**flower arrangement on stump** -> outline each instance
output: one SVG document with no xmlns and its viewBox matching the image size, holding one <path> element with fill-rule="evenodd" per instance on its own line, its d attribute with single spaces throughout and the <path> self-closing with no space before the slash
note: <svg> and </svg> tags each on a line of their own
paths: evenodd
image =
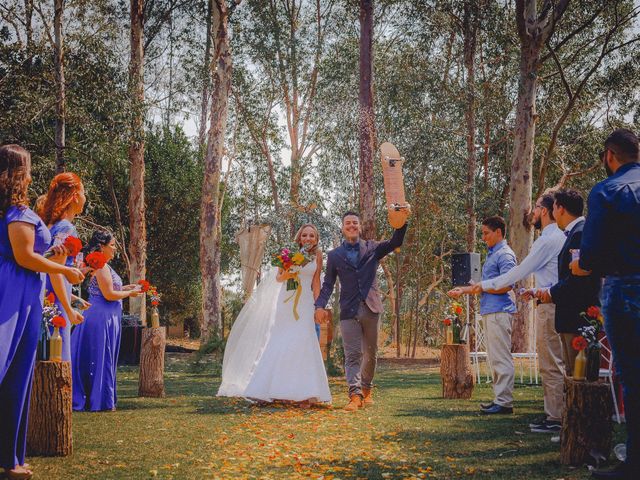
<svg viewBox="0 0 640 480">
<path fill-rule="evenodd" d="M 464 310 L 461 304 L 457 302 L 453 302 L 450 308 L 450 315 L 444 320 L 446 341 L 447 344 L 459 344 L 464 342 L 461 337 L 462 325 L 460 318 L 464 311 Z M 449 336 L 449 335 L 451 335 L 451 342 Z"/>
<path fill-rule="evenodd" d="M 445 343 L 449 345 L 454 343 L 453 338 L 452 320 L 450 318 L 446 318 L 442 321 L 445 327 Z"/>
<path fill-rule="evenodd" d="M 594 381 L 598 380 L 599 376 L 601 353 L 601 346 L 599 340 L 599 336 L 602 331 L 604 319 L 598 306 L 591 306 L 585 311 L 580 314 L 581 318 L 589 324 L 579 328 L 580 336 L 575 339 L 581 339 L 585 341 L 576 341 L 585 358 L 585 376 L 588 381 Z"/>
<path fill-rule="evenodd" d="M 58 362 L 62 362 L 62 338 L 59 331 L 60 328 L 66 327 L 66 320 L 62 315 L 54 316 L 50 323 L 54 326 L 54 331 L 49 340 L 49 349 L 50 353 L 49 358 L 50 361 Z"/>
<path fill-rule="evenodd" d="M 160 326 L 159 319 L 159 314 L 158 307 L 160 302 L 161 294 L 158 292 L 157 287 L 153 286 L 149 281 L 143 279 L 138 281 L 138 285 L 140 285 L 140 291 L 148 296 L 152 307 L 151 312 L 151 327 L 156 328 Z"/>
<path fill-rule="evenodd" d="M 585 353 L 585 349 L 587 348 L 588 344 L 587 340 L 582 336 L 578 336 L 573 338 L 572 343 L 572 347 L 579 352 L 575 360 L 573 374 L 573 380 L 585 380 L 586 364 L 587 359 Z"/>
<path fill-rule="evenodd" d="M 44 298 L 43 304 L 42 319 L 40 330 L 38 345 L 37 356 L 37 360 L 45 361 L 49 359 L 50 343 L 51 334 L 50 329 L 53 325 L 52 320 L 57 317 L 61 317 L 63 315 L 55 303 L 56 299 L 53 292 L 47 292 Z"/>
</svg>

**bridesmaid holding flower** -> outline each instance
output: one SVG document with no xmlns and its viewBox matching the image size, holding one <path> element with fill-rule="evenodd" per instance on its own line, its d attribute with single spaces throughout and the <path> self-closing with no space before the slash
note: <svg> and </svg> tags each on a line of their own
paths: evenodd
<svg viewBox="0 0 640 480">
<path fill-rule="evenodd" d="M 69 283 L 79 283 L 83 278 L 82 271 L 62 264 L 67 253 L 65 247 L 56 247 L 50 259 L 44 258 L 43 253 L 49 248 L 51 237 L 47 226 L 28 206 L 28 186 L 31 182 L 31 160 L 29 152 L 17 145 L 0 146 L 0 343 L 0 410 L 2 417 L 2 428 L 0 434 L 0 467 L 5 468 L 5 474 L 10 480 L 27 479 L 33 475 L 25 462 L 28 415 L 37 344 L 42 316 L 44 285 L 44 276 L 40 272 L 63 275 Z"/>
<path fill-rule="evenodd" d="M 115 410 L 117 400 L 116 385 L 117 362 L 120 345 L 122 306 L 122 299 L 141 295 L 140 287 L 136 285 L 122 285 L 122 280 L 108 263 L 113 259 L 116 249 L 115 239 L 108 231 L 96 230 L 85 248 L 85 261 L 95 270 L 89 284 L 89 301 L 91 305 L 85 312 L 84 322 L 76 327 L 71 336 L 73 400 L 73 409 L 81 411 L 85 410 L 94 411 Z"/>
<path fill-rule="evenodd" d="M 56 175 L 52 180 L 42 208 L 41 216 L 43 221 L 48 225 L 52 238 L 52 245 L 62 245 L 68 237 L 78 237 L 77 231 L 72 222 L 78 214 L 83 211 L 86 200 L 83 183 L 75 173 L 66 172 Z M 83 322 L 82 314 L 72 308 L 72 291 L 71 284 L 65 280 L 62 275 L 50 274 L 47 280 L 47 291 L 54 291 L 56 298 L 56 304 L 62 313 L 67 322 L 66 327 L 59 329 L 62 337 L 62 361 L 71 361 L 70 342 L 70 334 L 71 326 Z M 68 256 L 65 263 L 68 266 L 74 266 L 75 256 Z M 81 299 L 76 298 L 84 308 L 89 307 Z"/>
</svg>

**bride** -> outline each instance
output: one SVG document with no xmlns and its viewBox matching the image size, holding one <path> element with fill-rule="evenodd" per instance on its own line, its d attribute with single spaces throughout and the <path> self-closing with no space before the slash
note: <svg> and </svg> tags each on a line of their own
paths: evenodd
<svg viewBox="0 0 640 480">
<path fill-rule="evenodd" d="M 299 402 L 303 408 L 317 402 L 331 402 L 331 395 L 314 324 L 314 302 L 320 291 L 320 274 L 322 270 L 322 253 L 318 247 L 319 235 L 317 228 L 312 224 L 305 224 L 296 232 L 295 242 L 316 257 L 298 270 L 298 276 L 301 292 L 297 306 L 298 320 L 294 317 L 294 291 L 286 291 L 286 281 L 294 275 L 274 268 L 261 282 L 236 319 L 229 335 L 224 355 L 222 371 L 222 381 L 217 396 L 244 397 L 248 399 L 269 402 L 280 400 Z"/>
</svg>

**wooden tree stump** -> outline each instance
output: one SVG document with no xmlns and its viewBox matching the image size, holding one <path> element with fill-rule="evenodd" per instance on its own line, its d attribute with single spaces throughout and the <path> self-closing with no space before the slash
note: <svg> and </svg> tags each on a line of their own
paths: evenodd
<svg viewBox="0 0 640 480">
<path fill-rule="evenodd" d="M 72 434 L 72 376 L 70 362 L 38 361 L 35 366 L 33 384 L 30 404 L 27 437 L 27 448 L 30 455 L 59 456 L 66 456 L 71 454 L 73 449 Z"/>
<path fill-rule="evenodd" d="M 611 449 L 612 435 L 612 414 L 613 408 L 610 388 L 606 383 L 599 381 L 594 382 L 580 381 L 575 381 L 568 376 L 565 380 L 565 406 L 560 437 L 561 443 L 560 459 L 562 464 L 579 466 L 588 463 L 595 464 L 595 459 L 591 456 L 590 452 L 598 453 L 608 458 Z"/>
<path fill-rule="evenodd" d="M 442 346 L 440 370 L 442 381 L 443 398 L 452 399 L 469 399 L 472 394 L 474 386 L 474 376 L 472 372 L 468 345 L 464 344 L 446 344 Z"/>
<path fill-rule="evenodd" d="M 166 342 L 166 331 L 164 327 L 148 328 L 143 329 L 139 371 L 139 390 L 138 395 L 142 397 L 165 397 L 164 382 L 164 358 Z"/>
</svg>

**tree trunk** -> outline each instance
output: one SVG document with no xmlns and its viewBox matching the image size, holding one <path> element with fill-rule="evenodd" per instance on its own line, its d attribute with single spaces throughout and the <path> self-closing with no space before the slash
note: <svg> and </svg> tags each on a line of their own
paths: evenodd
<svg viewBox="0 0 640 480">
<path fill-rule="evenodd" d="M 64 154 L 66 138 L 65 139 L 66 106 L 65 83 L 64 60 L 63 30 L 64 0 L 55 0 L 54 5 L 54 39 L 56 88 L 56 109 L 55 132 L 56 156 L 56 173 L 61 173 L 65 171 L 65 161 Z"/>
<path fill-rule="evenodd" d="M 228 99 L 231 87 L 232 61 L 229 47 L 228 24 L 228 10 L 224 0 L 215 0 L 212 16 L 216 64 L 211 64 L 213 89 L 210 117 L 211 123 L 208 135 L 207 152 L 205 160 L 201 207 L 200 248 L 200 264 L 203 284 L 202 301 L 202 330 L 203 340 L 207 341 L 221 332 L 222 324 L 220 297 L 220 282 L 219 278 L 220 260 L 218 236 L 219 198 L 220 176 L 228 114 Z"/>
<path fill-rule="evenodd" d="M 129 250 L 130 267 L 129 276 L 129 283 L 135 283 L 146 277 L 146 232 L 144 182 L 145 172 L 144 150 L 145 146 L 144 117 L 144 0 L 131 0 L 130 21 L 130 33 L 131 53 L 129 69 L 129 90 L 131 99 L 132 111 L 130 141 L 128 152 L 130 166 L 129 187 L 129 225 L 130 229 Z M 130 313 L 140 313 L 141 321 L 146 325 L 145 295 L 130 299 Z"/>
<path fill-rule="evenodd" d="M 359 142 L 360 146 L 359 181 L 360 200 L 359 206 L 362 228 L 362 238 L 367 239 L 374 239 L 376 234 L 375 199 L 373 159 L 374 159 L 376 138 L 373 90 L 373 66 L 372 51 L 373 29 L 373 0 L 360 0 L 360 45 L 359 68 L 360 73 L 359 88 Z"/>
<path fill-rule="evenodd" d="M 565 377 L 565 406 L 563 415 L 562 428 L 560 435 L 561 441 L 560 459 L 562 464 L 579 466 L 585 463 L 596 463 L 589 452 L 601 454 L 604 458 L 608 458 L 611 449 L 612 433 L 612 418 L 613 406 L 609 385 L 602 382 L 575 381 L 570 377 Z"/>
<path fill-rule="evenodd" d="M 200 128 L 199 129 L 199 144 L 201 148 L 205 148 L 208 115 L 209 97 L 210 95 L 209 90 L 211 82 L 210 66 L 211 62 L 212 28 L 212 24 L 213 0 L 208 0 L 207 7 L 206 30 L 206 37 L 204 61 L 204 70 L 203 87 L 201 101 Z"/>
<path fill-rule="evenodd" d="M 31 70 L 32 63 L 33 57 L 33 28 L 32 23 L 33 13 L 34 9 L 33 0 L 24 0 L 25 14 L 25 19 L 24 23 L 26 32 L 26 48 L 27 56 L 25 64 L 27 73 L 30 74 Z"/>
<path fill-rule="evenodd" d="M 57 456 L 66 456 L 72 454 L 73 449 L 72 432 L 72 378 L 70 362 L 38 361 L 35 366 L 29 413 L 29 420 L 27 436 L 27 448 L 30 455 Z"/>
<path fill-rule="evenodd" d="M 464 344 L 445 344 L 442 348 L 440 369 L 442 384 L 443 399 L 470 399 L 473 392 L 474 386 L 474 377 L 471 367 L 469 349 L 468 345 Z"/>
<path fill-rule="evenodd" d="M 528 218 L 531 207 L 532 185 L 532 170 L 534 151 L 534 141 L 537 115 L 536 109 L 537 65 L 540 51 L 538 47 L 530 45 L 521 51 L 520 68 L 520 85 L 518 99 L 510 181 L 509 214 L 509 243 L 517 257 L 518 261 L 522 261 L 527 255 L 531 247 L 533 239 L 533 232 Z M 519 295 L 516 302 L 518 311 L 514 318 L 512 340 L 512 349 L 516 352 L 528 351 L 529 345 L 528 324 L 531 308 L 529 302 L 522 301 Z M 530 279 L 528 278 L 518 283 L 516 288 L 529 287 Z"/>
<path fill-rule="evenodd" d="M 516 21 L 520 42 L 520 66 L 519 87 L 514 136 L 514 143 L 511 161 L 511 171 L 509 191 L 509 242 L 518 260 L 522 261 L 529 252 L 533 241 L 533 233 L 529 220 L 532 196 L 532 173 L 534 153 L 534 143 L 537 117 L 536 106 L 536 93 L 541 50 L 552 34 L 556 25 L 566 10 L 569 0 L 559 0 L 554 3 L 545 1 L 539 15 L 537 9 L 537 0 L 516 0 Z M 517 352 L 528 351 L 530 346 L 528 325 L 532 313 L 530 304 L 518 297 L 517 302 L 518 311 L 514 318 L 512 338 L 512 351 Z M 516 284 L 516 289 L 530 285 L 530 278 Z"/>
<path fill-rule="evenodd" d="M 465 89 L 466 104 L 465 113 L 467 156 L 467 174 L 465 190 L 467 219 L 468 218 L 466 239 L 468 252 L 474 252 L 476 245 L 476 191 L 475 186 L 476 160 L 476 123 L 475 100 L 475 62 L 478 21 L 478 12 L 470 0 L 466 0 L 464 6 L 464 63 L 467 74 Z"/>
<path fill-rule="evenodd" d="M 166 332 L 165 327 L 161 327 L 153 328 L 149 327 L 142 330 L 142 336 L 139 371 L 139 385 L 138 396 L 143 397 L 151 397 L 160 398 L 165 396 L 164 381 L 164 360 L 166 341 Z"/>
</svg>

